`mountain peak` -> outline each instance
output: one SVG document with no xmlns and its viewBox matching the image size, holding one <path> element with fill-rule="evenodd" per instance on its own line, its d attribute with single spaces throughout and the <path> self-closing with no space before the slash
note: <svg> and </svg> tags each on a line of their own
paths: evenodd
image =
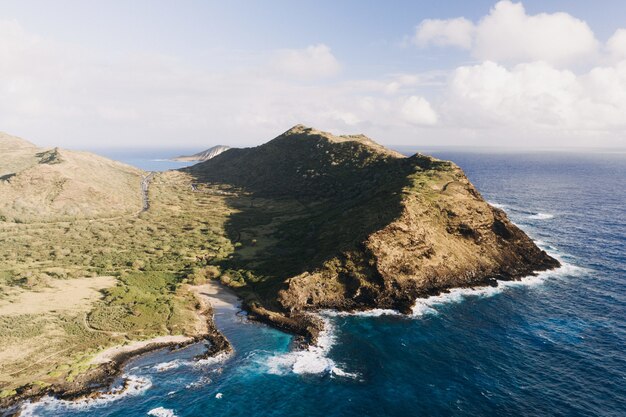
<svg viewBox="0 0 626 417">
<path fill-rule="evenodd" d="M 374 150 L 379 153 L 394 157 L 403 158 L 404 155 L 383 146 L 363 134 L 335 135 L 329 132 L 322 131 L 317 129 L 300 124 L 297 124 L 276 138 L 275 139 L 290 137 L 298 138 L 315 137 L 321 137 L 333 143 L 352 142 L 356 142 L 366 146 Z"/>
</svg>

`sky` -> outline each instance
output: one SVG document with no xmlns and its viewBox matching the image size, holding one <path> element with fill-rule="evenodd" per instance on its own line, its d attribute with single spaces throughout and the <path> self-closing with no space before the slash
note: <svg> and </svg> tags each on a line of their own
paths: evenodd
<svg viewBox="0 0 626 417">
<path fill-rule="evenodd" d="M 275 0 L 185 1 L 0 0 L 0 130 L 42 145 L 81 149 L 116 148 L 205 148 L 219 144 L 241 147 L 261 144 L 298 123 L 339 134 L 362 133 L 386 145 L 558 149 L 583 147 L 626 148 L 626 1 L 441 1 L 379 1 L 357 0 L 304 2 Z"/>
</svg>

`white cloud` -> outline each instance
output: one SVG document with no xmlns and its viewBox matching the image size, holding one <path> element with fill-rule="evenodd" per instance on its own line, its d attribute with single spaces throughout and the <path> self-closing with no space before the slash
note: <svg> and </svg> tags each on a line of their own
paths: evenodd
<svg viewBox="0 0 626 417">
<path fill-rule="evenodd" d="M 292 76 L 308 78 L 325 77 L 336 75 L 341 70 L 341 65 L 332 53 L 330 48 L 323 44 L 316 44 L 303 49 L 289 49 L 279 51 L 276 55 L 274 67 L 278 70 Z"/>
<path fill-rule="evenodd" d="M 532 61 L 543 61 L 559 66 L 579 63 L 585 59 L 593 58 L 598 48 L 598 43 L 587 23 L 566 13 L 544 13 L 528 16 L 522 3 L 514 3 L 508 0 L 499 1 L 476 25 L 464 18 L 459 18 L 444 20 L 425 20 L 418 27 L 414 40 L 416 44 L 423 47 L 431 45 L 460 47 L 471 50 L 471 55 L 480 60 L 488 60 L 504 63 L 516 63 Z"/>
<path fill-rule="evenodd" d="M 475 41 L 472 53 L 476 58 L 483 60 L 492 60 L 500 62 L 520 62 L 540 60 L 558 65 L 577 63 L 582 59 L 592 56 L 596 51 L 598 44 L 591 29 L 584 21 L 577 19 L 566 13 L 527 15 L 522 3 L 515 3 L 505 0 L 497 3 L 487 16 L 477 24 Z"/>
<path fill-rule="evenodd" d="M 433 125 L 437 123 L 438 117 L 428 101 L 422 97 L 416 96 L 411 96 L 403 100 L 400 111 L 402 115 L 407 122 L 418 125 Z"/>
<path fill-rule="evenodd" d="M 622 59 L 626 59 L 626 29 L 620 28 L 612 35 L 607 42 L 606 47 L 611 59 L 618 61 Z"/>
<path fill-rule="evenodd" d="M 506 127 L 512 134 L 518 129 L 566 134 L 574 131 L 594 135 L 600 132 L 623 132 L 626 127 L 626 120 L 623 116 L 626 112 L 626 61 L 614 67 L 598 67 L 583 75 L 577 75 L 568 70 L 557 69 L 544 62 L 523 63 L 510 69 L 490 61 L 478 65 L 458 67 L 452 76 L 446 97 L 445 112 L 448 123 L 466 128 L 471 127 L 484 130 Z"/>
<path fill-rule="evenodd" d="M 456 18 L 447 20 L 435 19 L 426 19 L 420 23 L 413 38 L 413 42 L 420 47 L 425 47 L 429 45 L 446 46 L 453 46 L 465 49 L 470 49 L 472 45 L 473 34 L 475 28 L 472 22 L 464 18 Z"/>
<path fill-rule="evenodd" d="M 13 22 L 0 22 L 0 129 L 44 144 L 70 147 L 119 146 L 168 146 L 193 145 L 199 148 L 223 142 L 234 146 L 251 145 L 270 138 L 298 122 L 339 133 L 364 133 L 380 141 L 393 144 L 413 144 L 427 141 L 431 144 L 489 144 L 540 146 L 585 145 L 626 146 L 626 61 L 619 62 L 622 35 L 619 30 L 606 45 L 615 59 L 581 74 L 548 62 L 533 61 L 514 65 L 487 61 L 478 65 L 462 66 L 450 72 L 399 73 L 366 79 L 331 80 L 315 78 L 337 72 L 338 66 L 328 47 L 317 45 L 292 54 L 270 51 L 242 68 L 236 58 L 238 70 L 221 71 L 168 56 L 148 55 L 114 57 L 36 36 Z M 276 57 L 297 56 L 288 67 L 277 65 Z M 302 62 L 319 65 L 329 53 L 331 65 L 320 65 L 314 72 Z M 227 58 L 215 55 L 214 60 L 222 62 L 223 68 L 233 68 Z"/>
<path fill-rule="evenodd" d="M 150 54 L 114 58 L 71 45 L 43 39 L 26 31 L 17 22 L 0 22 L 0 130 L 19 135 L 44 145 L 59 145 L 69 147 L 145 146 L 177 146 L 181 144 L 203 146 L 224 142 L 236 146 L 270 138 L 291 126 L 300 123 L 342 133 L 352 133 L 364 130 L 378 132 L 400 131 L 408 126 L 430 125 L 436 120 L 436 114 L 424 97 L 411 98 L 422 83 L 432 83 L 434 76 L 405 73 L 373 79 L 317 83 L 313 77 L 332 73 L 339 68 L 328 47 L 320 45 L 289 53 L 279 51 L 277 56 L 288 57 L 278 69 L 275 65 L 276 53 L 271 52 L 245 69 L 219 72 L 190 64 L 173 57 Z M 284 77 L 286 69 L 295 77 Z"/>
</svg>

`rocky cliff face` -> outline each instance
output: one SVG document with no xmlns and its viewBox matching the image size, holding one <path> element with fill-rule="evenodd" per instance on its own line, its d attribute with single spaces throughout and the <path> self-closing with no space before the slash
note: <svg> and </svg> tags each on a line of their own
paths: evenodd
<svg viewBox="0 0 626 417">
<path fill-rule="evenodd" d="M 533 272 L 558 267 L 558 262 L 536 246 L 528 236 L 511 222 L 503 211 L 488 205 L 456 164 L 418 154 L 406 158 L 377 144 L 362 135 L 338 136 L 297 125 L 270 142 L 255 148 L 234 150 L 186 170 L 200 181 L 210 184 L 228 184 L 249 196 L 250 202 L 233 199 L 232 206 L 238 211 L 231 216 L 230 228 L 244 248 L 221 266 L 238 271 L 248 271 L 250 278 L 237 282 L 241 292 L 268 308 L 290 314 L 312 309 L 329 308 L 349 310 L 382 307 L 408 311 L 417 297 L 435 294 L 450 288 L 490 284 L 495 285 L 497 279 L 518 279 Z"/>
</svg>

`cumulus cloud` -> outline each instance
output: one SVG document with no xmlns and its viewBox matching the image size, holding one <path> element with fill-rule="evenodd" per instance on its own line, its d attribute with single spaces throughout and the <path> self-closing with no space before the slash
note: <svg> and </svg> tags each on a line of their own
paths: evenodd
<svg viewBox="0 0 626 417">
<path fill-rule="evenodd" d="M 411 96 L 405 99 L 404 99 L 401 108 L 401 114 L 408 123 L 419 125 L 433 125 L 437 123 L 438 117 L 436 113 L 429 102 L 422 97 L 416 96 Z"/>
<path fill-rule="evenodd" d="M 341 65 L 332 53 L 330 48 L 326 45 L 322 44 L 318 44 L 309 46 L 303 49 L 289 49 L 278 51 L 275 60 L 274 67 L 278 70 L 292 76 L 309 78 L 322 77 L 327 77 L 335 75 L 340 71 Z"/>
<path fill-rule="evenodd" d="M 433 76 L 406 73 L 386 76 L 375 79 L 317 82 L 315 77 L 335 72 L 339 68 L 328 47 L 320 45 L 297 51 L 270 52 L 248 67 L 234 71 L 218 71 L 191 64 L 174 57 L 151 54 L 132 56 L 112 57 L 39 37 L 27 31 L 15 22 L 0 22 L 0 130 L 19 135 L 43 145 L 58 145 L 74 147 L 139 146 L 175 146 L 181 143 L 205 146 L 215 142 L 226 142 L 234 146 L 253 143 L 272 137 L 298 122 L 341 133 L 401 131 L 406 126 L 431 125 L 436 119 L 435 111 L 425 98 L 408 99 L 421 85 L 433 83 Z M 276 55 L 286 58 L 279 68 L 274 67 Z M 294 77 L 284 77 L 286 69 Z"/>
<path fill-rule="evenodd" d="M 620 28 L 611 36 L 607 42 L 606 47 L 611 59 L 618 61 L 626 58 L 626 29 Z"/>
<path fill-rule="evenodd" d="M 592 31 L 586 23 L 566 13 L 527 15 L 522 3 L 515 3 L 505 0 L 497 3 L 487 16 L 478 23 L 472 53 L 477 59 L 505 62 L 519 62 L 540 60 L 558 65 L 575 63 L 584 58 L 592 56 L 596 51 L 598 44 Z"/>
<path fill-rule="evenodd" d="M 235 146 L 250 145 L 271 137 L 299 122 L 339 133 L 364 133 L 383 142 L 394 144 L 488 144 L 540 146 L 585 145 L 626 146 L 626 80 L 625 29 L 618 30 L 606 44 L 606 55 L 612 58 L 582 71 L 559 65 L 560 60 L 551 62 L 526 56 L 527 62 L 504 62 L 488 59 L 476 65 L 464 65 L 449 71 L 414 73 L 404 68 L 405 72 L 364 79 L 324 78 L 338 73 L 340 65 L 327 45 L 315 45 L 299 50 L 267 51 L 237 70 L 216 70 L 200 63 L 191 63 L 175 57 L 151 54 L 112 57 L 97 51 L 42 38 L 24 29 L 16 22 L 0 22 L 0 129 L 48 145 L 75 147 L 195 145 L 199 148 L 222 141 Z M 467 47 L 460 30 L 453 25 L 440 30 L 445 36 L 437 35 L 439 23 L 430 25 L 432 33 L 421 38 L 424 43 Z M 512 2 L 500 2 L 488 16 L 500 16 L 499 7 L 511 7 L 505 14 L 534 19 Z M 478 50 L 480 26 L 486 17 L 471 29 L 471 52 Z M 228 57 L 214 56 L 230 69 Z"/>
<path fill-rule="evenodd" d="M 445 104 L 448 120 L 460 126 L 487 129 L 504 126 L 513 131 L 517 128 L 547 130 L 564 133 L 575 131 L 592 133 L 611 131 L 615 132 L 626 129 L 626 120 L 623 116 L 626 112 L 626 61 L 612 67 L 597 67 L 582 75 L 577 75 L 568 70 L 557 69 L 544 62 L 521 63 L 510 69 L 496 63 L 488 61 L 479 65 L 458 67 L 451 78 Z"/>
<path fill-rule="evenodd" d="M 469 19 L 462 18 L 457 18 L 444 20 L 438 19 L 426 19 L 420 23 L 413 38 L 413 42 L 420 47 L 425 47 L 429 45 L 446 46 L 453 46 L 465 49 L 471 49 L 475 28 L 473 23 Z"/>
<path fill-rule="evenodd" d="M 522 3 L 514 3 L 508 0 L 504 0 L 497 3 L 490 12 L 475 24 L 464 18 L 459 18 L 444 20 L 425 20 L 417 28 L 414 40 L 416 44 L 423 47 L 431 45 L 460 47 L 471 50 L 472 56 L 480 60 L 488 60 L 505 63 L 516 63 L 541 60 L 559 66 L 577 63 L 583 59 L 593 57 L 598 48 L 598 42 L 587 23 L 566 13 L 544 13 L 528 16 Z"/>
</svg>

